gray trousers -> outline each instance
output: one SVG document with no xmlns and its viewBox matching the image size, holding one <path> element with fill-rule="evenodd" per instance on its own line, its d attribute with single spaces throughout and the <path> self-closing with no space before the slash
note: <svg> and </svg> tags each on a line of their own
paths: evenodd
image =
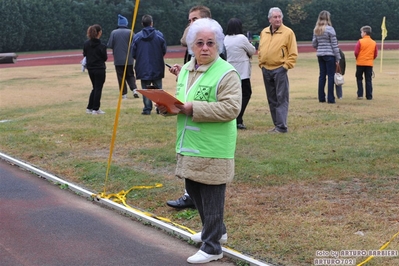
<svg viewBox="0 0 399 266">
<path fill-rule="evenodd" d="M 123 90 L 122 95 L 126 95 L 127 93 L 127 87 L 126 83 L 127 83 L 131 91 L 132 91 L 137 88 L 136 83 L 136 81 L 134 73 L 133 65 L 127 65 L 125 77 L 125 83 L 123 87 Z M 121 65 L 115 65 L 115 68 L 117 76 L 119 87 L 120 89 L 122 85 L 123 74 L 124 76 L 125 67 L 124 65 L 120 66 Z"/>
<path fill-rule="evenodd" d="M 288 132 L 288 127 L 287 122 L 289 102 L 289 84 L 287 72 L 286 68 L 280 67 L 273 70 L 268 70 L 262 67 L 262 71 L 265 88 L 272 119 L 275 127 L 278 131 L 283 132 Z"/>
<path fill-rule="evenodd" d="M 185 179 L 185 185 L 187 191 L 194 203 L 200 215 L 203 227 L 202 232 L 202 239 L 203 243 L 200 249 L 208 254 L 217 255 L 222 253 L 222 248 L 219 241 L 222 235 L 226 233 L 226 228 L 223 221 L 224 211 L 225 196 L 226 184 L 216 185 L 208 185 L 187 179 Z"/>
</svg>

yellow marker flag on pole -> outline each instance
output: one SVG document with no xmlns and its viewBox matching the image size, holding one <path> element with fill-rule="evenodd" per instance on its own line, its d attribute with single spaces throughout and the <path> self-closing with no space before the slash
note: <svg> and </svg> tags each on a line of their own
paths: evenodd
<svg viewBox="0 0 399 266">
<path fill-rule="evenodd" d="M 381 32 L 382 30 L 381 34 L 382 34 L 381 46 L 380 69 L 380 74 L 382 71 L 383 54 L 383 48 L 384 40 L 387 36 L 388 31 L 387 31 L 385 23 L 385 17 L 384 15 L 381 27 Z"/>
<path fill-rule="evenodd" d="M 382 33 L 382 40 L 384 40 L 387 36 L 388 31 L 387 31 L 385 23 L 385 17 L 384 15 L 381 27 Z"/>
</svg>

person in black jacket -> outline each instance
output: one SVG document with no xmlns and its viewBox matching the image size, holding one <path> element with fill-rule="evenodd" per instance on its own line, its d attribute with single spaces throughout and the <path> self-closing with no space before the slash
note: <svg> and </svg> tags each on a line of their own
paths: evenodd
<svg viewBox="0 0 399 266">
<path fill-rule="evenodd" d="M 83 56 L 86 57 L 86 65 L 92 85 L 92 90 L 89 97 L 89 101 L 87 106 L 86 113 L 96 115 L 105 113 L 100 108 L 100 102 L 102 93 L 103 85 L 105 81 L 106 77 L 106 67 L 105 62 L 108 58 L 107 53 L 107 49 L 106 45 L 101 43 L 99 39 L 102 34 L 102 29 L 100 25 L 96 24 L 89 27 L 87 31 L 87 35 L 88 39 L 84 44 L 83 52 Z"/>
</svg>

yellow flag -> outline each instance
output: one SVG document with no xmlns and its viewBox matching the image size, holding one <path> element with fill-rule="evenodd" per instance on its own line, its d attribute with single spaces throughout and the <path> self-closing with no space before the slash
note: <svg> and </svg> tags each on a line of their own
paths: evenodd
<svg viewBox="0 0 399 266">
<path fill-rule="evenodd" d="M 388 31 L 387 31 L 385 23 L 385 17 L 384 15 L 381 27 L 382 33 L 382 40 L 384 40 L 387 36 Z"/>
</svg>

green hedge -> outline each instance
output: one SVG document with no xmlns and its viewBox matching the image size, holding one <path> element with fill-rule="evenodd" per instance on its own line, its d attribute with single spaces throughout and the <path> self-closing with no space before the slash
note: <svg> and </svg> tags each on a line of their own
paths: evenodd
<svg viewBox="0 0 399 266">
<path fill-rule="evenodd" d="M 283 10 L 284 16 L 284 23 L 295 31 L 298 41 L 309 41 L 312 37 L 312 32 L 319 12 L 324 9 L 331 11 L 333 24 L 337 32 L 338 40 L 356 40 L 360 38 L 359 30 L 361 26 L 370 25 L 373 29 L 373 38 L 377 40 L 381 39 L 381 24 L 383 16 L 386 16 L 386 24 L 388 31 L 387 40 L 399 40 L 399 20 L 399 0 L 365 0 L 361 1 L 351 0 L 250 0 L 211 0 L 197 1 L 175 0 L 148 0 L 140 1 L 135 33 L 141 29 L 141 15 L 150 14 L 154 19 L 154 27 L 163 32 L 168 45 L 178 45 L 183 31 L 187 23 L 187 12 L 193 5 L 202 4 L 211 8 L 212 15 L 225 29 L 229 18 L 238 17 L 243 21 L 244 31 L 250 31 L 254 34 L 258 34 L 263 28 L 269 24 L 267 14 L 270 7 L 277 6 Z M 121 14 L 128 18 L 131 27 L 135 1 L 118 0 L 0 0 L 0 16 L 2 20 L 0 24 L 0 53 L 13 52 L 48 50 L 80 49 L 86 38 L 86 30 L 88 26 L 97 23 L 103 27 L 103 41 L 107 42 L 110 32 L 117 27 L 117 14 Z"/>
</svg>

